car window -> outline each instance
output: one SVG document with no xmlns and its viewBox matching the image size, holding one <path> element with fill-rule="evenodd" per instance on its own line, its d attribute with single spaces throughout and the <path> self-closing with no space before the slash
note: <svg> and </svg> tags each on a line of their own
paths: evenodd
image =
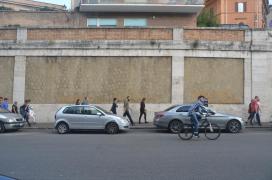
<svg viewBox="0 0 272 180">
<path fill-rule="evenodd" d="M 98 111 L 99 112 L 96 108 L 92 107 L 84 107 L 83 114 L 88 115 L 97 115 Z"/>
<path fill-rule="evenodd" d="M 165 111 L 169 111 L 175 108 L 176 106 L 177 108 L 177 105 L 173 105 L 175 106 L 172 106 L 164 110 Z"/>
<path fill-rule="evenodd" d="M 179 108 L 178 108 L 176 112 L 188 112 L 190 108 L 190 106 L 183 106 Z"/>
<path fill-rule="evenodd" d="M 68 107 L 64 109 L 63 113 L 66 114 L 82 114 L 83 112 L 83 107 L 81 106 L 74 106 L 72 107 Z"/>
<path fill-rule="evenodd" d="M 96 106 L 96 108 L 106 114 L 111 115 L 112 113 L 98 106 Z"/>
</svg>

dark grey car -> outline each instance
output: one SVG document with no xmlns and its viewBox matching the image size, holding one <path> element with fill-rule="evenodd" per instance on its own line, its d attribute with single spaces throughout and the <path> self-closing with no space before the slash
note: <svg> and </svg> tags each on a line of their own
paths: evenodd
<svg viewBox="0 0 272 180">
<path fill-rule="evenodd" d="M 25 125 L 25 121 L 22 116 L 18 114 L 12 113 L 10 111 L 0 108 L 0 133 L 2 133 L 6 131 L 7 130 L 17 130 L 21 128 Z"/>
<path fill-rule="evenodd" d="M 155 113 L 154 122 L 153 120 L 154 125 L 158 127 L 159 128 L 169 129 L 172 133 L 177 133 L 183 123 L 191 123 L 190 117 L 188 115 L 188 111 L 191 105 L 189 104 L 187 105 L 175 105 L 170 107 L 163 111 Z M 241 131 L 244 127 L 244 121 L 240 117 L 219 113 L 218 113 L 208 108 L 207 109 L 209 113 L 211 115 L 207 117 L 209 121 L 215 123 L 220 126 L 221 129 L 225 129 L 232 133 L 237 133 Z"/>
</svg>

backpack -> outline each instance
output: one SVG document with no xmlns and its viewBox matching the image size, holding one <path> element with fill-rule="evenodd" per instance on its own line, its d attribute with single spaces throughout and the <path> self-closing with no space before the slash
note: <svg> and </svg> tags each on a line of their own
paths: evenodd
<svg viewBox="0 0 272 180">
<path fill-rule="evenodd" d="M 26 116 L 25 105 L 21 105 L 23 106 L 20 106 L 20 113 L 24 118 Z"/>
</svg>

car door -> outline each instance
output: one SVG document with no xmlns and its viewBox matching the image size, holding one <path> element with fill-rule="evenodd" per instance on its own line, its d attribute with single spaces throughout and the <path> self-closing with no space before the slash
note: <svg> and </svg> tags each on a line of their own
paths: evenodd
<svg viewBox="0 0 272 180">
<path fill-rule="evenodd" d="M 71 130 L 72 129 L 86 129 L 85 123 L 86 124 L 84 117 L 83 110 L 83 106 L 72 106 L 67 108 L 66 108 L 63 113 L 65 114 L 65 119 L 69 122 Z"/>
<path fill-rule="evenodd" d="M 190 118 L 188 115 L 188 112 L 190 107 L 189 105 L 185 105 L 180 107 L 176 110 L 176 114 L 177 112 L 180 118 L 184 123 L 188 123 L 189 124 L 191 123 Z"/>
<path fill-rule="evenodd" d="M 86 123 L 86 124 L 88 127 L 88 129 L 104 129 L 104 118 L 103 113 L 102 113 L 94 107 L 90 106 L 85 106 L 84 109 L 84 116 Z"/>
</svg>

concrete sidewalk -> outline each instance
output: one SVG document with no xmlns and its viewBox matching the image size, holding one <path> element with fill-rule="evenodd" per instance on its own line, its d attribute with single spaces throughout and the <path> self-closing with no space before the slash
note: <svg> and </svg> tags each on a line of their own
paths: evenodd
<svg viewBox="0 0 272 180">
<path fill-rule="evenodd" d="M 35 123 L 37 124 L 33 124 L 31 125 L 33 126 L 29 127 L 27 125 L 23 128 L 28 129 L 54 129 L 54 123 Z M 149 122 L 151 123 L 143 124 L 145 123 L 139 124 L 135 124 L 135 126 L 131 126 L 130 129 L 156 129 L 156 126 L 153 125 L 153 122 Z M 246 125 L 246 128 L 272 128 L 272 123 L 266 122 L 267 123 L 263 123 L 262 126 L 255 125 L 251 126 L 252 125 Z"/>
</svg>

